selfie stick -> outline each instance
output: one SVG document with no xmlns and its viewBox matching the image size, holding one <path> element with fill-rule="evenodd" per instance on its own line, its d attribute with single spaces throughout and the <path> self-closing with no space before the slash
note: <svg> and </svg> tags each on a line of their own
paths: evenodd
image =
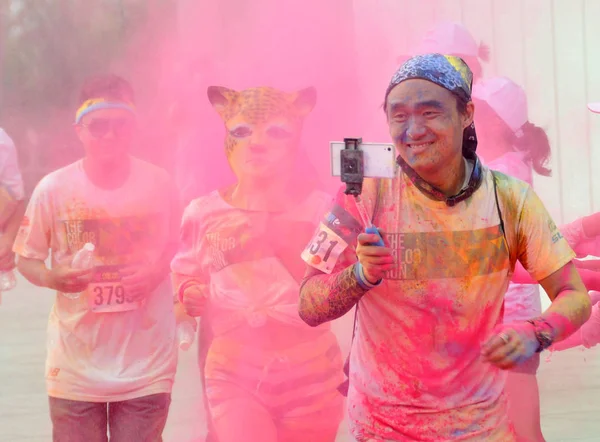
<svg viewBox="0 0 600 442">
<path fill-rule="evenodd" d="M 362 144 L 362 138 L 344 138 L 344 148 L 341 152 L 340 156 L 341 164 L 341 176 L 342 182 L 346 183 L 345 194 L 360 197 L 362 190 L 364 175 L 364 156 L 362 150 L 359 149 L 360 144 Z"/>
<path fill-rule="evenodd" d="M 362 188 L 364 177 L 364 158 L 363 151 L 358 148 L 362 142 L 362 138 L 344 138 L 344 148 L 341 152 L 341 179 L 346 185 L 345 194 L 354 196 L 354 198 L 357 210 L 366 229 L 366 233 L 376 234 L 380 237 L 379 241 L 372 245 L 383 246 L 385 245 L 377 229 L 372 222 L 361 198 Z"/>
</svg>

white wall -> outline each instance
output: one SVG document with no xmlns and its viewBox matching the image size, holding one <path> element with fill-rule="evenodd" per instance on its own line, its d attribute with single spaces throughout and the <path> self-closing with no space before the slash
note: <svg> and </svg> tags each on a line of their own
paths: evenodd
<svg viewBox="0 0 600 442">
<path fill-rule="evenodd" d="M 600 101 L 600 0 L 361 0 L 354 0 L 359 55 L 364 89 L 374 113 L 373 125 L 379 134 L 385 124 L 382 111 L 375 111 L 381 103 L 386 85 L 397 64 L 397 58 L 420 40 L 424 33 L 437 22 L 450 20 L 463 23 L 478 41 L 483 41 L 490 46 L 490 62 L 484 65 L 484 75 L 488 77 L 498 75 L 507 76 L 525 88 L 528 94 L 530 121 L 546 129 L 552 144 L 552 178 L 536 177 L 535 188 L 558 223 L 569 222 L 578 217 L 600 210 L 600 115 L 591 114 L 585 106 L 588 101 Z"/>
</svg>

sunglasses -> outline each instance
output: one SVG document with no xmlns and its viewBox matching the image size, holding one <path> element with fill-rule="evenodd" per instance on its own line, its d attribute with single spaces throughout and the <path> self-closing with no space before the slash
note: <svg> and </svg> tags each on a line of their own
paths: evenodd
<svg viewBox="0 0 600 442">
<path fill-rule="evenodd" d="M 106 137 L 111 131 L 117 139 L 131 135 L 135 127 L 135 122 L 129 118 L 121 118 L 111 119 L 97 118 L 91 120 L 88 124 L 80 123 L 80 126 L 85 127 L 93 137 L 99 139 Z"/>
</svg>

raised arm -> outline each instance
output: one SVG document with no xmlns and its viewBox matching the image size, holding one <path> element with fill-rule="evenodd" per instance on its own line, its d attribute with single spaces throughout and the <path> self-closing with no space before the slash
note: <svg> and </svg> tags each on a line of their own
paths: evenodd
<svg viewBox="0 0 600 442">
<path fill-rule="evenodd" d="M 597 237 L 595 236 L 600 236 L 600 211 L 591 215 L 582 218 L 582 227 L 584 235 L 588 238 Z"/>
<path fill-rule="evenodd" d="M 349 311 L 369 290 L 380 284 L 386 271 L 390 270 L 394 265 L 391 249 L 382 245 L 376 245 L 380 239 L 378 234 L 361 233 L 357 239 L 358 244 L 355 255 L 351 248 L 346 249 L 343 262 L 358 261 L 330 275 L 310 273 L 314 276 L 308 276 L 301 288 L 299 312 L 300 316 L 308 325 L 315 326 L 339 318 Z"/>
<path fill-rule="evenodd" d="M 600 271 L 599 273 L 600 268 L 594 266 L 594 264 L 585 264 L 587 261 L 572 260 L 587 290 L 595 290 L 600 291 Z M 515 269 L 511 282 L 519 284 L 538 284 L 538 281 L 533 278 L 521 264 L 517 262 Z"/>
<path fill-rule="evenodd" d="M 560 226 L 560 230 L 569 244 L 576 253 L 578 257 L 582 257 L 590 255 L 595 256 L 600 256 L 600 211 L 591 215 L 585 217 L 579 218 L 568 224 Z"/>
<path fill-rule="evenodd" d="M 299 315 L 304 322 L 314 327 L 326 322 L 334 320 L 346 314 L 360 299 L 369 290 L 360 286 L 354 275 L 354 263 L 345 268 L 332 274 L 325 274 L 313 268 L 309 267 L 300 289 Z"/>
<path fill-rule="evenodd" d="M 369 245 L 380 240 L 379 235 L 362 233 L 364 227 L 357 221 L 360 217 L 356 214 L 354 200 L 340 192 L 337 196 L 332 208 L 325 216 L 311 241 L 301 255 L 309 267 L 300 288 L 299 315 L 308 325 L 315 326 L 339 318 L 349 311 L 369 290 L 379 284 L 384 272 L 390 268 L 392 261 L 390 248 Z"/>
<path fill-rule="evenodd" d="M 583 260 L 579 260 L 575 259 L 574 262 L 580 273 L 581 275 L 582 270 L 587 270 L 596 272 L 600 272 L 600 259 Z M 593 289 L 596 290 L 600 290 L 600 289 Z M 585 278 L 584 281 L 585 283 Z"/>
<path fill-rule="evenodd" d="M 595 304 L 592 308 L 591 318 L 577 331 L 567 338 L 554 344 L 550 349 L 554 351 L 561 351 L 580 346 L 587 348 L 591 348 L 600 343 L 600 304 Z"/>
</svg>

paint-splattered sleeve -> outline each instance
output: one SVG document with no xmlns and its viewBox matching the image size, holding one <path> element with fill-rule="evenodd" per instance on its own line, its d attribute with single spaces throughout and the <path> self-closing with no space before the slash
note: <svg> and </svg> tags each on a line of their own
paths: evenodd
<svg viewBox="0 0 600 442">
<path fill-rule="evenodd" d="M 551 348 L 550 350 L 561 351 L 580 346 L 587 348 L 592 348 L 600 343 L 600 304 L 595 304 L 592 308 L 592 312 L 590 318 L 582 327 L 569 337 L 555 344 Z"/>
<path fill-rule="evenodd" d="M 331 208 L 322 219 L 312 239 L 303 252 L 301 257 L 307 264 L 307 270 L 300 289 L 299 312 L 300 317 L 310 326 L 317 326 L 323 323 L 339 318 L 349 311 L 367 291 L 358 285 L 354 275 L 356 238 L 363 229 L 355 208 L 353 198 L 345 195 L 342 190 L 334 200 Z"/>
<path fill-rule="evenodd" d="M 547 211 L 543 203 L 531 187 L 527 186 L 520 214 L 518 233 L 518 257 L 524 268 L 538 281 L 542 280 L 558 270 L 575 258 L 575 254 Z"/>
<path fill-rule="evenodd" d="M 600 251 L 600 237 L 587 237 L 583 228 L 583 218 L 579 218 L 568 224 L 560 226 L 560 230 L 569 244 L 580 258 L 590 255 L 597 256 Z"/>
<path fill-rule="evenodd" d="M 583 219 L 579 218 L 574 221 L 568 224 L 562 225 L 560 227 L 560 231 L 563 235 L 571 247 L 575 248 L 579 243 L 589 239 L 585 235 L 583 228 L 582 220 Z"/>
</svg>

